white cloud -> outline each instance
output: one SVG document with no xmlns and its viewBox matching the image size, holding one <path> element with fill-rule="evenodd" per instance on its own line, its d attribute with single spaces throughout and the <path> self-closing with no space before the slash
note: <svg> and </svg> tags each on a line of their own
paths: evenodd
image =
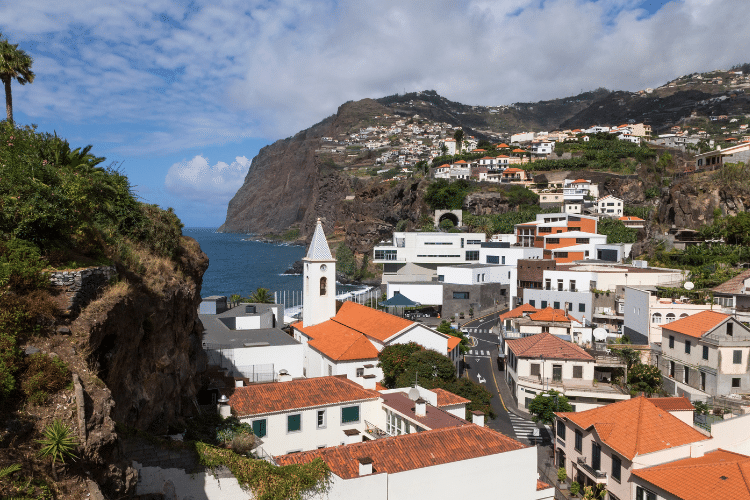
<svg viewBox="0 0 750 500">
<path fill-rule="evenodd" d="M 230 164 L 220 161 L 211 166 L 208 159 L 198 155 L 192 159 L 173 164 L 169 169 L 164 182 L 166 188 L 169 193 L 182 199 L 214 206 L 225 206 L 243 183 L 251 162 L 244 156 L 238 157 Z"/>
</svg>

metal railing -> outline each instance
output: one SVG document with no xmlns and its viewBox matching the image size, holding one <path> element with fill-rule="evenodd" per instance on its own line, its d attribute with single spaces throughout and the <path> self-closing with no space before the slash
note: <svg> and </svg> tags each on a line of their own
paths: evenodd
<svg viewBox="0 0 750 500">
<path fill-rule="evenodd" d="M 578 457 L 577 462 L 579 469 L 583 470 L 592 477 L 598 482 L 606 482 L 607 477 L 607 473 L 599 470 L 594 469 L 591 465 L 587 464 L 584 457 Z"/>
</svg>

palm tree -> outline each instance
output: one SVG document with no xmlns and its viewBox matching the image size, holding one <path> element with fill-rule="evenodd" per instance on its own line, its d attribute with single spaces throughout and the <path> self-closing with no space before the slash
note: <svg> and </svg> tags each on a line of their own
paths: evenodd
<svg viewBox="0 0 750 500">
<path fill-rule="evenodd" d="M 461 129 L 457 129 L 454 133 L 454 138 L 456 142 L 456 144 L 460 152 L 464 136 L 464 131 Z"/>
<path fill-rule="evenodd" d="M 0 41 L 0 77 L 5 87 L 7 120 L 13 124 L 12 96 L 11 89 L 11 82 L 14 78 L 22 85 L 33 82 L 35 75 L 31 70 L 33 60 L 25 51 L 18 49 L 18 44 L 12 44 L 6 39 Z"/>
<path fill-rule="evenodd" d="M 263 288 L 258 288 L 248 298 L 250 302 L 257 303 L 275 303 L 274 296 L 271 294 L 269 289 Z"/>
</svg>

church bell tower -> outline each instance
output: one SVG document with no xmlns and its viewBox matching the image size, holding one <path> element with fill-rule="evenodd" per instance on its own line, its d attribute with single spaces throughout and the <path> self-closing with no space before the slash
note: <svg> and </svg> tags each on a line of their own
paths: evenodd
<svg viewBox="0 0 750 500">
<path fill-rule="evenodd" d="M 304 269 L 303 274 L 303 328 L 315 325 L 326 321 L 335 316 L 336 312 L 336 262 L 332 255 L 325 236 L 320 218 L 318 218 L 317 223 L 308 252 L 302 260 Z"/>
</svg>

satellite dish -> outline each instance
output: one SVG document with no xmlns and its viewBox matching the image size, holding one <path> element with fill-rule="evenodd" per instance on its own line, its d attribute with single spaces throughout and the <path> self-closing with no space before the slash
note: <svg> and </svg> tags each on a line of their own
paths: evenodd
<svg viewBox="0 0 750 500">
<path fill-rule="evenodd" d="M 593 335 L 595 340 L 598 341 L 604 340 L 609 336 L 609 332 L 606 329 L 602 328 L 597 328 L 593 330 Z"/>
<path fill-rule="evenodd" d="M 687 281 L 689 282 L 685 282 L 684 287 L 684 289 L 688 290 L 692 290 L 694 287 L 695 286 L 693 282 Z"/>
<path fill-rule="evenodd" d="M 418 389 L 416 387 L 412 387 L 408 392 L 408 396 L 410 400 L 415 401 L 420 398 L 420 394 Z"/>
</svg>

